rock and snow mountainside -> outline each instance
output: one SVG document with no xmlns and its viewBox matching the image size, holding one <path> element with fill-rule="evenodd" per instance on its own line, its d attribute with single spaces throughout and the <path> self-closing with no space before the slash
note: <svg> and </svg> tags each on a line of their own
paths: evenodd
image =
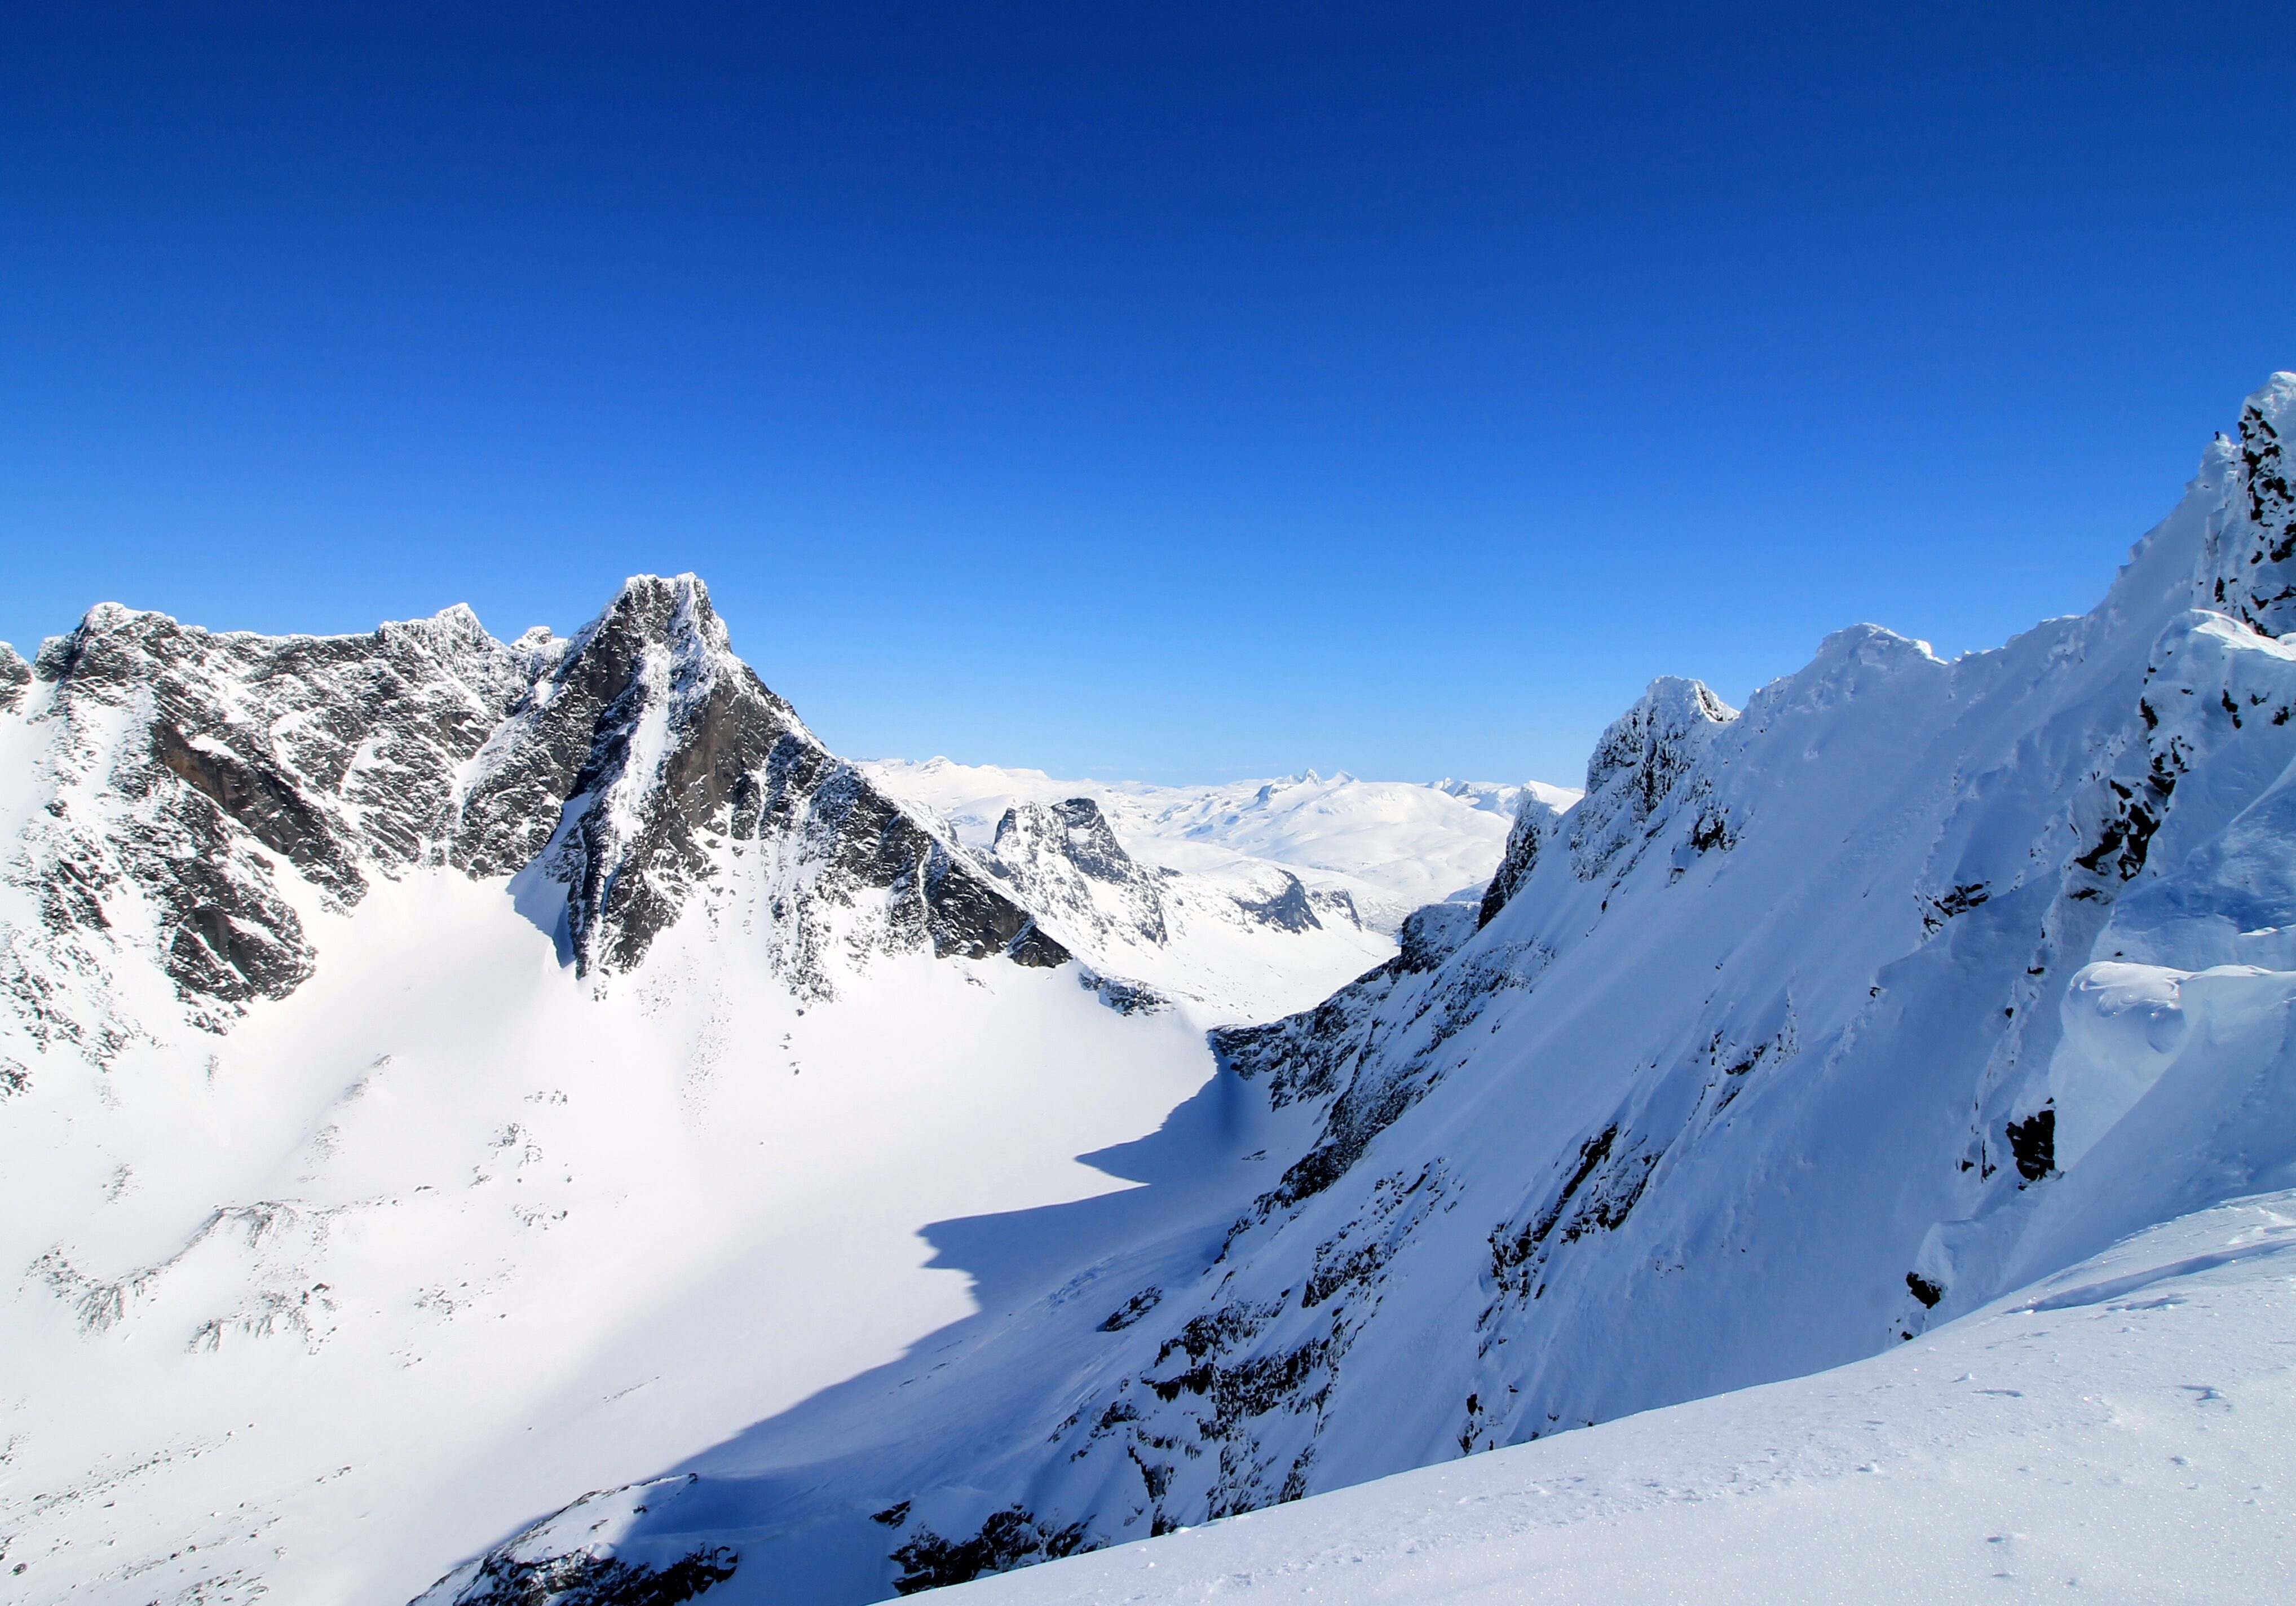
<svg viewBox="0 0 2296 1606">
<path fill-rule="evenodd" d="M 1237 918 L 1231 942 L 1259 966 L 1210 1014 L 1073 962 L 1059 930 L 980 858 L 830 753 L 738 659 L 698 582 L 636 579 L 573 639 L 492 640 L 466 609 L 345 638 L 215 634 L 107 604 L 27 661 L 0 647 L 0 1565 L 10 1601 L 405 1602 L 455 1561 L 583 1488 L 627 1482 L 853 1374 L 966 1313 L 965 1281 L 915 1235 L 931 1221 L 1075 1200 L 1114 1185 L 1073 1156 L 1144 1132 L 1213 1074 L 1202 1028 L 1317 997 L 1394 950 L 1353 923 Z M 1088 832 L 1035 845 L 1038 881 L 1110 871 L 1122 851 Z"/>
<path fill-rule="evenodd" d="M 1360 1606 L 1443 1600 L 1465 1605 L 1824 1606 L 1873 1599 L 1937 1602 L 2059 1600 L 2269 1605 L 2296 1598 L 2296 1516 L 2284 1492 L 2296 1413 L 2287 1326 L 2296 1243 L 2296 1196 L 2281 1192 L 2181 1218 L 1881 1356 L 1826 1373 L 1715 1397 L 959 1587 L 948 1604 L 1343 1601 Z"/>
<path fill-rule="evenodd" d="M 2147 1228 L 2296 1182 L 2296 512 L 2280 437 L 2296 423 L 2296 376 L 2276 375 L 2095 609 L 1954 661 L 1873 626 L 1830 636 L 1812 664 L 1732 709 L 1698 684 L 1662 679 L 1602 737 L 1571 807 L 1524 801 L 1488 890 L 1414 915 L 1396 957 L 1299 1016 L 1215 1033 L 1223 1072 L 1149 1140 L 1089 1158 L 1144 1187 L 1085 1202 L 935 1228 L 944 1258 L 973 1273 L 980 1311 L 902 1357 L 636 1485 L 596 1492 L 447 1576 L 428 1602 L 641 1599 L 640 1587 L 711 1580 L 711 1602 L 867 1601 L 1082 1552 L 1653 1408 L 1836 1367 L 1897 1347 Z M 2268 1509 L 2219 1478 L 2204 1515 L 2255 1551 Z M 1856 1437 L 1815 1407 L 1774 1418 L 1806 1438 Z M 2247 1441 L 2276 1488 L 2296 1469 L 2270 1433 Z M 2087 1427 L 2028 1416 L 2030 1454 Z M 2254 1388 L 2285 1386 L 2252 1348 L 2239 1362 Z M 1090 1568 L 1042 1588 L 1094 1595 Z"/>
</svg>

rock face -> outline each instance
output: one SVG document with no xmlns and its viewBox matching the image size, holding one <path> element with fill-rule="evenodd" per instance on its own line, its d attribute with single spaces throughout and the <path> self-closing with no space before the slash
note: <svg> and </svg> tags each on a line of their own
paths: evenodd
<svg viewBox="0 0 2296 1606">
<path fill-rule="evenodd" d="M 1013 887 L 1021 901 L 1069 926 L 1104 938 L 1119 936 L 1126 941 L 1163 945 L 1169 936 L 1159 873 L 1136 863 L 1121 846 L 1094 799 L 1078 797 L 1050 805 L 1023 804 L 1006 809 L 996 831 L 989 870 Z"/>
<path fill-rule="evenodd" d="M 1205 1096 L 1220 1118 L 1174 1123 L 1132 1174 L 1154 1179 L 1128 1216 L 1076 1209 L 1073 1255 L 972 1322 L 695 1462 L 693 1492 L 629 1529 L 629 1545 L 746 1545 L 723 1602 L 768 1600 L 779 1577 L 815 1578 L 810 1599 L 855 1602 L 1139 1536 L 1686 1398 L 1827 1368 L 1887 1348 L 2150 1224 L 2296 1178 L 2296 1065 L 2284 1023 L 2296 972 L 2296 520 L 2278 443 L 2296 421 L 2296 377 L 2282 375 L 2248 401 L 2237 442 L 2218 438 L 2177 511 L 2141 543 L 2101 605 L 1953 662 L 1870 625 L 1829 636 L 1808 668 L 1759 690 L 1738 713 L 1695 682 L 1662 678 L 1605 733 L 1588 764 L 1586 797 L 1560 817 L 1525 808 L 1486 897 L 1418 917 L 1401 953 L 1307 1012 L 1214 1037 L 1229 1075 Z M 1013 1228 L 1029 1247 L 1060 1236 L 1035 1220 Z"/>
<path fill-rule="evenodd" d="M 0 698 L 47 736 L 4 877 L 36 912 L 0 928 L 0 986 L 37 1043 L 67 1042 L 102 1060 L 148 1030 L 166 1002 L 138 993 L 135 959 L 154 960 L 192 1025 L 223 1032 L 250 1000 L 284 996 L 311 974 L 308 917 L 356 906 L 374 881 L 422 864 L 452 864 L 476 878 L 525 874 L 525 905 L 554 914 L 569 959 L 586 975 L 630 970 L 706 883 L 767 862 L 789 889 L 775 905 L 786 979 L 801 991 L 833 989 L 824 952 L 857 911 L 875 917 L 860 946 L 1059 964 L 1066 952 L 949 847 L 826 750 L 731 651 L 702 586 L 684 577 L 631 580 L 601 616 L 570 642 L 539 630 L 506 645 L 489 637 L 467 608 L 340 638 L 216 634 L 106 603 L 27 665 L 11 651 L 0 658 Z"/>
</svg>

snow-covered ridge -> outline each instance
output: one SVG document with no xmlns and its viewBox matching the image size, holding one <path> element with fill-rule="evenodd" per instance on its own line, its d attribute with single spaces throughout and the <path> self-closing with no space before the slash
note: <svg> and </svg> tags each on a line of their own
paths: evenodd
<svg viewBox="0 0 2296 1606">
<path fill-rule="evenodd" d="M 608 1564 L 645 1572 L 726 1558 L 711 1601 L 867 1601 L 1093 1550 L 1646 1410 L 1819 1372 L 1892 1349 L 2138 1233 L 2249 1193 L 2296 1187 L 2296 662 L 2276 633 L 2296 624 L 2296 519 L 2279 440 L 2296 418 L 2296 377 L 2275 376 L 2094 610 L 1953 661 L 1871 625 L 1829 636 L 1810 665 L 1730 709 L 1696 683 L 1662 679 L 1603 736 L 1575 807 L 1519 806 L 1489 889 L 1414 920 L 1396 958 L 1295 1017 L 1216 1033 L 1224 1074 L 1156 1136 L 1103 1161 L 1146 1184 L 1124 1202 L 975 1227 L 984 1310 L 906 1357 L 679 1463 L 660 1501 L 600 1505 L 594 1538 L 542 1528 L 446 1578 L 430 1600 L 475 1602 Z M 2267 1479 L 2296 1471 L 2268 1433 Z"/>
</svg>

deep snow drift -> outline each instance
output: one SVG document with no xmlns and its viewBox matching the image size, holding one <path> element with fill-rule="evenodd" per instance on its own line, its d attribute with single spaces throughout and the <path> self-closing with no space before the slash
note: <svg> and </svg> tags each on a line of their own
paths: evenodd
<svg viewBox="0 0 2296 1606">
<path fill-rule="evenodd" d="M 1146 1186 L 1104 1199 L 935 1229 L 950 1261 L 974 1272 L 981 1311 L 902 1357 L 626 1489 L 602 1490 L 451 1573 L 426 1600 L 590 1599 L 600 1589 L 711 1580 L 713 1602 L 870 1600 L 1090 1550 L 1679 1402 L 1818 1372 L 1890 1349 L 2139 1232 L 2247 1193 L 2296 1186 L 2296 1080 L 2287 1029 L 2296 984 L 2296 513 L 2279 438 L 2296 417 L 2296 376 L 2259 391 L 2096 609 L 1952 662 L 1870 625 L 1830 636 L 1811 665 L 1732 709 L 1697 683 L 1661 678 L 1598 742 L 1575 805 L 1521 799 L 1490 887 L 1406 922 L 1398 957 L 1298 1016 L 1214 1033 L 1223 1074 L 1152 1139 L 1094 1160 Z"/>
</svg>

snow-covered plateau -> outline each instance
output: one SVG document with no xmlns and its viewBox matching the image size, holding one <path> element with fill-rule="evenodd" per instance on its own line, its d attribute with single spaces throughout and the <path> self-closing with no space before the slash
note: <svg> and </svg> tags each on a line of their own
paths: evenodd
<svg viewBox="0 0 2296 1606">
<path fill-rule="evenodd" d="M 577 636 L 494 641 L 466 610 L 341 638 L 217 635 L 106 605 L 28 662 L 0 651 L 0 1577 L 24 1601 L 848 1606 L 948 1585 L 1035 1600 L 1472 1597 L 2289 1599 L 2296 1137 L 2296 508 L 2279 439 L 2296 419 L 2296 375 L 2259 390 L 2096 608 L 1956 660 L 1867 625 L 1734 709 L 1697 682 L 1662 677 L 1601 736 L 1578 791 L 1313 777 L 1194 789 L 1057 783 L 1030 771 L 839 760 L 736 659 L 697 581 L 637 579 Z"/>
</svg>

